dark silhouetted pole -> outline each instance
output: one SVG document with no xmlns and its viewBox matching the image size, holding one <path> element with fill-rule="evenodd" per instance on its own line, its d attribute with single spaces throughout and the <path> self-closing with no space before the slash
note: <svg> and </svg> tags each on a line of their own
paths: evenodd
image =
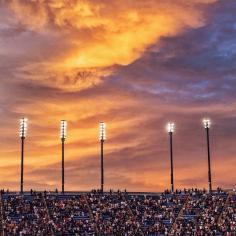
<svg viewBox="0 0 236 236">
<path fill-rule="evenodd" d="M 171 181 L 171 191 L 174 192 L 174 175 L 173 171 L 174 173 L 173 168 L 173 137 L 174 127 L 174 123 L 168 123 L 167 128 L 170 140 L 170 163 L 171 171 L 170 175 Z"/>
<path fill-rule="evenodd" d="M 208 161 L 208 180 L 209 188 L 209 192 L 212 192 L 212 185 L 211 170 L 211 161 L 210 148 L 210 144 L 209 135 L 210 127 L 211 123 L 209 119 L 204 119 L 203 121 L 206 132 L 207 143 L 207 147 Z"/>
<path fill-rule="evenodd" d="M 24 175 L 24 142 L 25 138 L 23 136 L 21 139 L 21 184 L 20 189 L 21 193 L 23 193 L 23 189 Z"/>
<path fill-rule="evenodd" d="M 64 153 L 65 147 L 64 149 L 65 144 L 65 141 L 67 133 L 67 122 L 65 120 L 61 120 L 61 135 L 60 133 L 61 140 L 62 156 L 62 192 L 64 195 L 64 190 L 65 178 L 64 171 L 65 173 L 64 160 Z"/>
<path fill-rule="evenodd" d="M 21 171 L 20 188 L 20 192 L 23 193 L 24 189 L 24 142 L 26 137 L 27 131 L 27 120 L 28 122 L 27 118 L 23 118 L 21 119 L 20 120 L 20 130 L 21 146 Z"/>
<path fill-rule="evenodd" d="M 103 154 L 103 146 L 104 142 L 105 141 L 101 140 L 101 192 L 103 192 L 104 184 L 104 169 Z"/>
<path fill-rule="evenodd" d="M 100 122 L 100 136 L 101 152 L 101 190 L 102 194 L 104 190 L 104 144 L 106 137 L 106 124 L 104 122 Z"/>
<path fill-rule="evenodd" d="M 65 139 L 60 140 L 62 141 L 62 192 L 64 195 L 64 181 L 65 183 L 64 176 L 64 147 Z"/>
</svg>

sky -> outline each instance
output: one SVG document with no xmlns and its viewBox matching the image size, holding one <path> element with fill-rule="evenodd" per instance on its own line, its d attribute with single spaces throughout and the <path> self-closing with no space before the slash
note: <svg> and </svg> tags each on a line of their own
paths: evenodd
<svg viewBox="0 0 236 236">
<path fill-rule="evenodd" d="M 236 92 L 236 0 L 230 0 L 115 0 L 0 0 L 0 115 L 1 119 L 0 154 L 0 188 L 19 190 L 20 174 L 20 152 L 19 119 L 26 116 L 30 122 L 25 145 L 25 163 L 24 182 L 25 190 L 33 189 L 38 190 L 61 188 L 61 148 L 59 132 L 60 120 L 64 119 L 68 121 L 68 135 L 65 148 L 65 190 L 89 190 L 100 187 L 100 161 L 99 122 L 104 121 L 107 125 L 107 139 L 105 143 L 105 189 L 126 189 L 130 191 L 162 191 L 170 187 L 169 137 L 166 128 L 167 121 L 175 122 L 175 131 L 173 136 L 174 160 L 174 179 L 176 188 L 207 188 L 207 155 L 205 131 L 202 124 L 202 119 L 207 116 L 212 122 L 210 133 L 213 187 L 234 188 L 236 183 L 235 167 L 236 163 Z"/>
</svg>

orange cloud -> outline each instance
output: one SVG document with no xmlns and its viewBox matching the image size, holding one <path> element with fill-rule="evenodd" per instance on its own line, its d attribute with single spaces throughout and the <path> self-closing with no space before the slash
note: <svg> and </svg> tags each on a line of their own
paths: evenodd
<svg viewBox="0 0 236 236">
<path fill-rule="evenodd" d="M 15 22 L 21 24 L 27 30 L 37 32 L 39 38 L 47 37 L 57 42 L 55 46 L 49 45 L 56 48 L 53 55 L 47 54 L 41 58 L 34 64 L 24 66 L 20 71 L 31 71 L 31 77 L 23 73 L 23 77 L 39 80 L 44 83 L 70 90 L 80 90 L 102 82 L 100 78 L 113 72 L 112 66 L 117 65 L 127 65 L 139 58 L 148 47 L 157 42 L 162 37 L 175 35 L 190 27 L 196 28 L 204 25 L 204 15 L 201 9 L 202 5 L 214 1 L 195 0 L 190 3 L 182 0 L 174 1 L 158 1 L 154 0 L 142 1 L 135 1 L 127 2 L 126 0 L 112 1 L 81 0 L 66 1 L 62 0 L 38 1 L 31 1 L 11 0 L 8 7 L 14 12 Z M 90 71 L 97 73 L 90 73 L 85 82 L 80 83 L 76 76 L 78 72 L 91 69 L 89 68 L 94 68 Z"/>
</svg>

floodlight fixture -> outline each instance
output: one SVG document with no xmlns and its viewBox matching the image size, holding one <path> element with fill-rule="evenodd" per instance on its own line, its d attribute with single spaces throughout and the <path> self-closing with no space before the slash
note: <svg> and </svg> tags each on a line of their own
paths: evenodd
<svg viewBox="0 0 236 236">
<path fill-rule="evenodd" d="M 211 123 L 210 119 L 208 119 L 204 118 L 203 121 L 204 128 L 210 128 L 211 124 Z"/>
<path fill-rule="evenodd" d="M 173 133 L 174 132 L 175 124 L 173 122 L 169 122 L 167 125 L 167 129 L 168 133 Z"/>
<path fill-rule="evenodd" d="M 65 140 L 67 136 L 67 121 L 65 120 L 61 120 L 61 123 L 60 136 L 61 139 Z"/>
<path fill-rule="evenodd" d="M 20 138 L 26 138 L 28 125 L 28 119 L 26 118 L 21 118 L 20 121 Z"/>
<path fill-rule="evenodd" d="M 106 124 L 104 122 L 100 122 L 100 131 L 99 135 L 100 141 L 105 141 L 106 139 Z"/>
</svg>

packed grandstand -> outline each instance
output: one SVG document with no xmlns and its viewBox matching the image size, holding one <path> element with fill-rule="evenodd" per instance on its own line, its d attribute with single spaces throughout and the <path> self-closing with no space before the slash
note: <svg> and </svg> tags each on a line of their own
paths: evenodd
<svg viewBox="0 0 236 236">
<path fill-rule="evenodd" d="M 236 195 L 235 191 L 224 191 L 220 189 L 211 193 L 204 190 L 191 189 L 189 190 L 177 191 L 173 193 L 166 191 L 163 193 L 143 193 L 113 192 L 102 193 L 94 190 L 88 193 L 66 193 L 62 194 L 57 192 L 35 192 L 33 191 L 23 194 L 1 191 L 1 209 L 0 214 L 2 235 L 29 235 L 79 235 L 83 236 L 88 235 L 105 235 L 109 236 L 114 235 L 147 235 L 151 236 L 160 235 L 236 235 Z"/>
</svg>

